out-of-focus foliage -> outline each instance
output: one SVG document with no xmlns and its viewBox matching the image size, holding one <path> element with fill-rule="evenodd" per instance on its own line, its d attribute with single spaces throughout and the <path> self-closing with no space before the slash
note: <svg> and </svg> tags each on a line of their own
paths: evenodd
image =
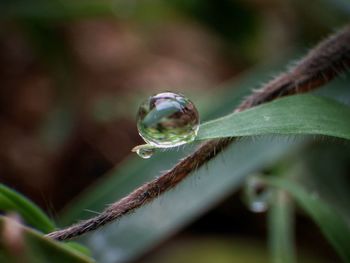
<svg viewBox="0 0 350 263">
<path fill-rule="evenodd" d="M 321 199 L 317 195 L 316 193 L 312 194 L 308 193 L 301 187 L 292 182 L 287 180 L 275 179 L 269 179 L 268 184 L 272 185 L 272 186 L 287 190 L 315 221 L 320 227 L 332 244 L 337 250 L 340 256 L 343 258 L 344 262 L 349 262 L 350 260 L 349 247 L 350 249 L 350 226 L 342 216 L 343 215 L 339 214 Z"/>
<path fill-rule="evenodd" d="M 42 231 L 46 233 L 53 231 L 55 228 L 54 224 L 46 215 L 42 210 L 29 200 L 23 196 L 11 189 L 10 189 L 4 185 L 0 184 L 0 210 L 6 212 L 11 212 L 15 211 L 20 214 L 25 221 L 37 229 Z"/>
<path fill-rule="evenodd" d="M 81 253 L 76 249 L 70 249 L 67 245 L 58 243 L 44 237 L 39 233 L 23 226 L 17 222 L 10 218 L 4 217 L 0 217 L 0 228 L 2 231 L 2 241 L 0 247 L 0 256 L 1 262 L 7 263 L 18 262 L 29 262 L 33 263 L 56 262 L 89 263 L 95 262 L 95 261 Z"/>
</svg>

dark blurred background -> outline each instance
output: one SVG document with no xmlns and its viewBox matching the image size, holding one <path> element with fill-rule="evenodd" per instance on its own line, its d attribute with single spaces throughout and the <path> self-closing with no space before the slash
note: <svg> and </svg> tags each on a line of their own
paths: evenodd
<svg viewBox="0 0 350 263">
<path fill-rule="evenodd" d="M 136 131 L 135 116 L 139 102 L 146 97 L 159 91 L 170 90 L 181 91 L 196 102 L 201 113 L 210 108 L 212 95 L 224 89 L 224 83 L 237 78 L 257 65 L 268 63 L 287 56 L 297 51 L 304 52 L 324 37 L 347 22 L 350 14 L 350 5 L 344 0 L 317 0 L 313 1 L 293 0 L 222 0 L 218 1 L 202 0 L 146 0 L 140 1 L 104 0 L 54 1 L 36 0 L 1 0 L 0 8 L 0 180 L 31 198 L 51 215 L 56 216 L 62 208 L 82 191 L 129 156 L 131 148 L 142 142 Z M 181 259 L 164 261 L 161 256 L 174 250 L 176 255 L 205 250 L 209 247 L 224 257 L 232 235 L 245 237 L 254 236 L 258 247 L 262 246 L 266 230 L 264 215 L 252 215 L 243 205 L 238 194 L 229 198 L 177 236 L 145 257 L 142 262 L 185 262 Z M 337 259 L 316 228 L 310 221 L 301 216 L 297 222 L 301 237 L 300 246 L 319 248 L 314 254 L 319 253 L 335 263 Z M 208 240 L 191 247 L 195 239 Z M 215 240 L 216 235 L 222 237 L 221 241 Z M 196 262 L 207 262 L 205 257 Z"/>
</svg>

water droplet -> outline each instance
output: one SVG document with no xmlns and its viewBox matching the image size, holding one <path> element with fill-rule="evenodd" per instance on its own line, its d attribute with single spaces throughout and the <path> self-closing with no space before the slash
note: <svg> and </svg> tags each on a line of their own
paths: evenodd
<svg viewBox="0 0 350 263">
<path fill-rule="evenodd" d="M 265 184 L 259 177 L 260 176 L 253 176 L 248 178 L 244 187 L 243 193 L 244 197 L 243 197 L 245 202 L 247 205 L 250 211 L 257 213 L 260 213 L 268 211 L 269 205 L 271 192 L 270 191 Z"/>
<path fill-rule="evenodd" d="M 145 159 L 149 159 L 155 152 L 155 147 L 148 144 L 145 144 L 137 146 L 132 149 L 132 152 L 136 152 L 141 158 Z"/>
<path fill-rule="evenodd" d="M 199 116 L 197 110 L 192 102 L 184 96 L 180 94 L 169 92 L 163 92 L 150 97 L 142 103 L 138 111 L 137 118 L 137 125 L 140 136 L 144 139 L 146 143 L 158 148 L 166 148 L 178 146 L 193 141 L 197 134 L 199 126 Z"/>
</svg>

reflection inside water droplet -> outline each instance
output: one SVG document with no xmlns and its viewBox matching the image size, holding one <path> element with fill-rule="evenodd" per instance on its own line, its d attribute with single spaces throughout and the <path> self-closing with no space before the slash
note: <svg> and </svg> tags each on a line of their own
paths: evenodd
<svg viewBox="0 0 350 263">
<path fill-rule="evenodd" d="M 259 176 L 252 176 L 247 179 L 245 184 L 243 193 L 244 197 L 243 197 L 245 202 L 247 205 L 250 211 L 257 213 L 260 213 L 268 211 L 269 205 L 271 192 L 270 191 L 265 184 L 261 179 Z"/>
<path fill-rule="evenodd" d="M 169 92 L 164 92 L 152 96 L 142 103 L 137 114 L 137 126 L 140 136 L 149 144 L 158 148 L 166 148 L 178 146 L 193 141 L 197 134 L 199 126 L 199 116 L 197 110 L 192 102 L 184 96 L 180 94 Z"/>
<path fill-rule="evenodd" d="M 189 99 L 180 94 L 169 92 L 163 92 L 150 97 L 140 105 L 137 116 L 137 126 L 140 136 L 145 140 L 146 144 L 134 147 L 132 151 L 137 153 L 141 158 L 148 159 L 154 154 L 156 148 L 167 148 L 179 146 L 193 141 L 197 134 L 199 127 L 199 117 L 197 109 Z"/>
</svg>

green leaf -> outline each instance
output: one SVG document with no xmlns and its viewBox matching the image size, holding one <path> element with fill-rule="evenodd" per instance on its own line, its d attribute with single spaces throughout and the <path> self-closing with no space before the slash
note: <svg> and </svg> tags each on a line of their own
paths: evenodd
<svg viewBox="0 0 350 263">
<path fill-rule="evenodd" d="M 269 134 L 307 134 L 324 135 L 342 138 L 346 139 L 350 139 L 350 107 L 330 99 L 323 98 L 310 95 L 298 95 L 279 99 L 275 101 L 238 113 L 233 113 L 224 117 L 205 123 L 201 125 L 196 140 L 200 140 L 226 137 L 247 136 Z"/>
<path fill-rule="evenodd" d="M 47 233 L 55 229 L 55 225 L 38 206 L 33 203 L 25 197 L 13 190 L 9 188 L 2 184 L 0 184 L 0 210 L 7 212 L 13 211 L 19 213 L 24 220 L 29 224 L 39 230 Z"/>
<path fill-rule="evenodd" d="M 270 178 L 266 180 L 269 185 L 286 190 L 293 196 L 298 203 L 310 216 L 317 224 L 321 230 L 345 262 L 350 262 L 350 228 L 343 216 L 334 209 L 318 196 L 306 191 L 299 185 L 289 180 L 280 178 Z"/>
<path fill-rule="evenodd" d="M 44 263 L 48 262 L 53 263 L 60 263 L 64 262 L 75 263 L 92 263 L 94 260 L 75 250 L 66 247 L 66 245 L 45 237 L 38 232 L 23 226 L 11 219 L 6 217 L 0 216 L 0 232 L 1 236 L 0 251 L 0 256 L 1 262 L 22 262 L 21 259 L 25 258 L 25 262 L 32 263 Z M 17 233 L 15 237 L 12 234 L 12 238 L 17 238 L 17 240 L 7 240 L 8 237 L 4 236 L 4 230 L 6 227 Z M 10 223 L 12 226 L 5 226 Z M 10 246 L 14 246 L 12 250 Z M 17 241 L 14 243 L 10 242 Z"/>
</svg>

